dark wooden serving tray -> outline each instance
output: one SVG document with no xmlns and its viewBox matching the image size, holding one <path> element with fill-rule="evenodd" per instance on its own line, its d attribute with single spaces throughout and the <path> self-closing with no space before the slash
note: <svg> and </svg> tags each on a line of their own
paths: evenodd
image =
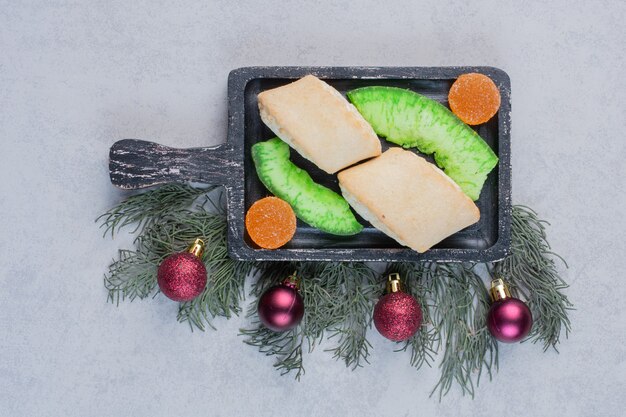
<svg viewBox="0 0 626 417">
<path fill-rule="evenodd" d="M 230 256 L 238 260 L 385 261 L 467 261 L 482 262 L 498 260 L 506 256 L 510 247 L 511 201 L 510 130 L 510 80 L 506 73 L 492 67 L 248 67 L 232 70 L 228 80 L 228 137 L 224 144 L 209 148 L 174 149 L 146 141 L 127 139 L 116 142 L 110 149 L 110 176 L 113 184 L 124 189 L 136 189 L 172 182 L 195 182 L 225 186 L 227 197 L 228 244 Z M 246 235 L 244 223 L 246 210 L 257 200 L 270 194 L 258 179 L 250 154 L 250 148 L 255 143 L 275 136 L 261 121 L 257 105 L 257 96 L 261 91 L 286 84 L 308 74 L 314 74 L 332 85 L 343 94 L 352 89 L 372 85 L 393 86 L 410 89 L 447 105 L 447 96 L 450 86 L 459 75 L 467 72 L 478 72 L 488 75 L 499 87 L 502 97 L 501 107 L 497 115 L 487 123 L 478 127 L 477 131 L 499 156 L 499 164 L 489 175 L 477 204 L 481 213 L 480 221 L 446 239 L 427 252 L 421 254 L 402 246 L 357 216 L 365 228 L 360 234 L 348 237 L 333 236 L 315 229 L 300 221 L 294 238 L 285 246 L 276 250 L 257 249 Z M 327 174 L 292 150 L 291 158 L 294 163 L 307 171 L 315 181 L 339 192 L 336 175 Z M 383 149 L 393 146 L 383 140 Z"/>
</svg>

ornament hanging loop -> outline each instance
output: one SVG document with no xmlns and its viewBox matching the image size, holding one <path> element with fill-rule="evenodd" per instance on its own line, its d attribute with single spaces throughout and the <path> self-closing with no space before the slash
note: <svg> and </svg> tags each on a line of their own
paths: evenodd
<svg viewBox="0 0 626 417">
<path fill-rule="evenodd" d="M 300 280 L 297 276 L 297 271 L 295 271 L 283 281 L 283 285 L 293 288 L 297 290 L 299 289 Z"/>
<path fill-rule="evenodd" d="M 505 282 L 500 278 L 492 280 L 491 285 L 490 291 L 489 291 L 492 302 L 494 302 L 511 298 L 511 294 L 509 289 Z"/>
<path fill-rule="evenodd" d="M 199 258 L 200 260 L 204 252 L 206 246 L 204 241 L 198 238 L 194 240 L 194 242 L 188 247 L 187 252 L 188 252 Z"/>
<path fill-rule="evenodd" d="M 404 291 L 403 286 L 400 279 L 400 275 L 397 273 L 393 273 L 388 276 L 388 279 L 386 287 L 387 293 L 391 293 L 402 292 Z"/>
</svg>

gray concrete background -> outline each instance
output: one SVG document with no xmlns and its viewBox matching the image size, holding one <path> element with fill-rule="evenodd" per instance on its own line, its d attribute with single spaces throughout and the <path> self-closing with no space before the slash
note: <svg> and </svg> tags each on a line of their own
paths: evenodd
<svg viewBox="0 0 626 417">
<path fill-rule="evenodd" d="M 0 1 L 0 398 L 1 416 L 380 416 L 625 415 L 623 397 L 626 392 L 626 313 L 624 309 L 625 163 L 625 3 L 621 1 L 456 1 L 452 2 L 380 1 L 349 2 L 139 1 L 4 1 Z M 115 140 L 126 137 L 143 138 L 181 147 L 218 144 L 226 134 L 226 79 L 230 69 L 250 65 L 492 65 L 505 69 L 512 77 L 514 202 L 530 205 L 553 224 L 548 233 L 554 248 L 571 263 L 563 275 L 572 284 L 568 294 L 578 307 L 571 315 L 574 332 L 555 354 L 535 345 L 501 346 L 501 369 L 493 382 L 481 384 L 475 400 L 461 397 L 456 389 L 440 403 L 427 397 L 439 374 L 436 368 L 416 372 L 408 366 L 409 354 L 392 354 L 394 347 L 372 331 L 372 365 L 352 373 L 320 349 L 306 358 L 306 374 L 300 384 L 273 371 L 272 360 L 243 344 L 236 332 L 245 319 L 217 320 L 218 332 L 193 333 L 175 321 L 176 305 L 162 298 L 115 307 L 107 303 L 101 277 L 118 247 L 128 245 L 129 239 L 104 240 L 92 220 L 123 197 L 107 181 L 107 151 Z"/>
</svg>

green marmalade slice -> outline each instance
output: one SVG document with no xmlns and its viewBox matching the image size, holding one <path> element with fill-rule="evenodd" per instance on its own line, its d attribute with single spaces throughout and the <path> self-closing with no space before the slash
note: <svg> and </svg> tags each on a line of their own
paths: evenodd
<svg viewBox="0 0 626 417">
<path fill-rule="evenodd" d="M 289 160 L 290 152 L 289 146 L 278 138 L 274 138 L 267 141 L 257 143 L 252 146 L 252 156 L 256 169 L 259 178 L 268 190 L 291 205 L 297 217 L 308 224 L 325 232 L 336 235 L 352 235 L 360 232 L 364 228 L 356 219 L 345 199 L 341 196 L 328 188 L 314 182 L 308 173 L 295 165 Z"/>
<path fill-rule="evenodd" d="M 416 147 L 421 153 L 434 154 L 435 161 L 461 188 L 473 201 L 478 200 L 481 190 L 489 172 L 497 165 L 498 158 L 490 147 L 475 131 L 460 120 L 448 109 L 436 101 L 409 90 L 392 87 L 373 86 L 356 89 L 347 93 L 348 97 L 362 115 L 372 126 L 377 134 L 392 142 L 407 148 Z"/>
</svg>

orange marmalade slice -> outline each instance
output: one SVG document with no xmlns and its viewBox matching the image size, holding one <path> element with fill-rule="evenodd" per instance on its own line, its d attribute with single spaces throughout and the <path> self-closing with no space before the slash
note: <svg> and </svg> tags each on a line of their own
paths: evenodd
<svg viewBox="0 0 626 417">
<path fill-rule="evenodd" d="M 267 249 L 276 249 L 284 245 L 291 240 L 296 230 L 296 217 L 294 211 L 288 203 L 276 197 L 267 197 L 257 201 L 251 206 L 246 215 L 245 221 L 246 229 L 252 241 L 262 248 Z"/>
<path fill-rule="evenodd" d="M 448 99 L 451 110 L 464 122 L 469 125 L 476 125 L 484 123 L 491 119 L 497 112 L 500 106 L 501 101 L 500 92 L 494 82 L 488 77 L 482 74 L 476 73 L 467 73 L 459 76 L 452 86 L 449 92 Z"/>
</svg>

